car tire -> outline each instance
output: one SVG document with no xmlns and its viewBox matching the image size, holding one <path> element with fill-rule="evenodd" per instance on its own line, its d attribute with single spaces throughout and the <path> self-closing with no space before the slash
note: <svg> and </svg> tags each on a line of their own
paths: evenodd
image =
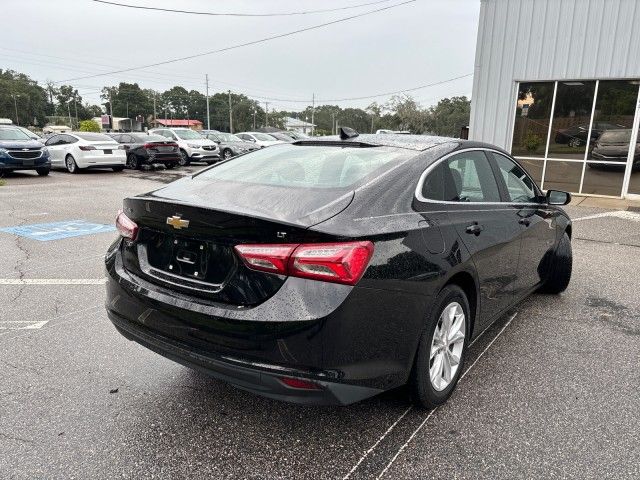
<svg viewBox="0 0 640 480">
<path fill-rule="evenodd" d="M 581 146 L 582 145 L 582 141 L 580 139 L 576 138 L 571 138 L 573 139 L 569 140 L 568 145 L 569 146 L 573 148 L 577 148 Z"/>
<path fill-rule="evenodd" d="M 125 166 L 116 166 L 111 169 L 115 172 L 122 172 L 124 170 Z"/>
<path fill-rule="evenodd" d="M 79 172 L 79 168 L 73 156 L 68 154 L 65 158 L 65 166 L 68 172 L 73 174 L 77 174 Z"/>
<path fill-rule="evenodd" d="M 164 164 L 166 169 L 173 169 L 175 166 L 175 164 L 173 163 L 166 163 Z"/>
<path fill-rule="evenodd" d="M 558 294 L 564 291 L 569 285 L 572 273 L 572 251 L 571 240 L 565 231 L 558 244 L 551 260 L 548 275 L 539 292 L 551 294 Z"/>
<path fill-rule="evenodd" d="M 39 176 L 48 176 L 50 172 L 50 168 L 48 167 L 45 167 L 41 168 L 37 168 L 36 171 Z"/>
<path fill-rule="evenodd" d="M 222 157 L 224 160 L 228 160 L 229 159 L 233 156 L 233 152 L 229 149 L 224 149 L 222 153 Z"/>
<path fill-rule="evenodd" d="M 127 157 L 127 162 L 126 166 L 131 169 L 136 170 L 140 168 L 140 163 L 139 165 L 138 159 L 136 155 L 132 153 L 130 153 Z"/>
<path fill-rule="evenodd" d="M 180 152 L 180 156 L 179 165 L 182 166 L 189 166 L 190 164 L 190 159 L 186 152 L 187 151 L 185 151 L 181 149 Z"/>
<path fill-rule="evenodd" d="M 431 409 L 443 404 L 450 397 L 456 386 L 462 372 L 469 338 L 471 318 L 469 303 L 466 295 L 462 289 L 456 285 L 447 285 L 434 299 L 433 307 L 429 313 L 426 325 L 421 335 L 418 346 L 409 384 L 413 402 L 418 406 Z M 453 321 L 450 320 L 453 312 Z"/>
</svg>

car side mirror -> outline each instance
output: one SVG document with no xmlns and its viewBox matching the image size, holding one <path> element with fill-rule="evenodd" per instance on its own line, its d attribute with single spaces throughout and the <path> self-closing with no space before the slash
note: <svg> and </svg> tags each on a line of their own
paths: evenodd
<svg viewBox="0 0 640 480">
<path fill-rule="evenodd" d="M 548 190 L 546 196 L 548 205 L 567 205 L 571 200 L 571 195 L 567 192 L 555 190 Z"/>
</svg>

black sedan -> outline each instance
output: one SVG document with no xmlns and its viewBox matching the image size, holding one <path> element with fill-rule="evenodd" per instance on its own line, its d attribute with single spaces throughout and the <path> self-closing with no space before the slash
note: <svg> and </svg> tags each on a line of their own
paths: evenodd
<svg viewBox="0 0 640 480">
<path fill-rule="evenodd" d="M 278 145 L 234 158 L 147 194 L 126 199 L 116 222 L 121 236 L 106 253 L 108 315 L 120 333 L 162 355 L 254 393 L 282 400 L 312 404 L 348 404 L 408 383 L 417 403 L 428 408 L 443 403 L 451 394 L 461 374 L 468 344 L 507 310 L 535 290 L 559 294 L 570 282 L 572 260 L 570 219 L 559 206 L 571 200 L 569 194 L 550 190 L 545 197 L 526 172 L 505 152 L 490 145 L 448 138 L 401 135 L 361 135 L 343 128 L 340 137 L 324 137 Z"/>
<path fill-rule="evenodd" d="M 123 144 L 127 154 L 127 167 L 133 169 L 138 169 L 143 165 L 163 164 L 166 168 L 171 169 L 178 165 L 180 161 L 179 147 L 176 143 L 158 135 L 150 135 L 142 133 L 110 133 L 108 135 L 119 143 Z"/>
<path fill-rule="evenodd" d="M 232 157 L 259 149 L 259 147 L 253 143 L 245 141 L 234 135 L 229 133 L 213 131 L 202 132 L 202 136 L 217 143 L 219 147 L 222 159 L 228 159 Z"/>
</svg>

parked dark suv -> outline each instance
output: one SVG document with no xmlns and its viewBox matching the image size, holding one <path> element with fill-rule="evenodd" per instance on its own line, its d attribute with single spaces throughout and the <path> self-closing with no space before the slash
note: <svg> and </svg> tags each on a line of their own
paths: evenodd
<svg viewBox="0 0 640 480">
<path fill-rule="evenodd" d="M 48 149 L 41 142 L 30 139 L 26 134 L 16 127 L 0 127 L 0 176 L 7 171 L 24 170 L 36 170 L 38 175 L 45 176 L 49 174 L 51 166 Z"/>
</svg>

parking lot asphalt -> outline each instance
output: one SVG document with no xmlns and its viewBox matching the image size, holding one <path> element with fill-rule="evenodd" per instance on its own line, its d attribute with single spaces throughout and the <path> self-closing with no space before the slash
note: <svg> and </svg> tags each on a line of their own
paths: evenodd
<svg viewBox="0 0 640 480">
<path fill-rule="evenodd" d="M 0 460 L 0 478 L 390 478 L 640 478 L 640 470 L 640 214 L 591 208 L 567 207 L 574 220 L 574 275 L 569 289 L 561 296 L 533 295 L 483 333 L 470 347 L 463 380 L 448 403 L 432 412 L 411 407 L 403 388 L 348 407 L 312 407 L 291 405 L 257 397 L 173 363 L 118 335 L 104 312 L 103 255 L 116 233 L 110 232 L 43 242 L 0 231 Z M 124 197 L 151 190 L 200 167 L 187 170 L 113 173 L 100 171 L 71 175 L 56 171 L 44 179 L 27 173 L 12 175 L 0 189 L 0 227 L 79 220 L 111 225 Z"/>
</svg>

